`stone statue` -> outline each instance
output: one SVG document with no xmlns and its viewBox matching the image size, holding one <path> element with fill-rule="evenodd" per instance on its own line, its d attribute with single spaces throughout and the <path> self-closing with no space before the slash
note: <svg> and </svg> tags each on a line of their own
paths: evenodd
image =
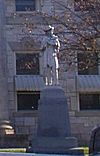
<svg viewBox="0 0 100 156">
<path fill-rule="evenodd" d="M 58 59 L 57 55 L 58 55 L 60 47 L 60 43 L 58 39 L 58 37 L 53 34 L 54 32 L 54 27 L 48 26 L 48 27 L 45 31 L 46 36 L 44 38 L 41 47 L 42 45 L 41 49 L 42 48 L 43 66 L 43 74 L 46 85 L 58 85 L 58 67 L 59 69 Z"/>
</svg>

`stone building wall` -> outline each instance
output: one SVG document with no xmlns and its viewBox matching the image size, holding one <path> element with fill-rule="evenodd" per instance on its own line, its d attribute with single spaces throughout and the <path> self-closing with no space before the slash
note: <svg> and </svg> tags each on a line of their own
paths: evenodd
<svg viewBox="0 0 100 156">
<path fill-rule="evenodd" d="M 23 22 L 25 22 L 25 16 L 32 16 L 31 13 L 24 13 L 26 14 L 20 13 L 16 14 L 15 9 L 15 5 L 14 0 L 5 0 L 6 4 L 6 33 L 7 49 L 8 63 L 7 61 L 8 69 L 8 83 L 9 103 L 9 115 L 13 125 L 17 134 L 29 134 L 30 136 L 35 135 L 36 135 L 37 123 L 38 112 L 37 111 L 33 112 L 30 111 L 24 112 L 17 111 L 17 105 L 16 96 L 15 83 L 14 78 L 16 74 L 16 62 L 15 53 L 17 52 L 21 52 L 21 51 L 17 44 L 13 44 L 21 41 L 22 37 L 24 37 L 23 26 Z M 78 98 L 77 85 L 76 71 L 72 71 L 70 72 L 61 72 L 60 79 L 60 83 L 62 87 L 63 87 L 67 98 L 69 108 L 69 112 L 71 125 L 72 135 L 78 137 L 80 145 L 81 144 L 88 144 L 91 130 L 96 126 L 100 124 L 100 118 L 99 111 L 94 111 L 88 112 L 80 111 L 79 106 Z M 60 13 L 63 9 L 52 0 L 45 0 L 43 1 L 41 0 L 41 7 L 37 8 L 44 12 L 48 12 L 49 14 Z M 43 35 L 43 31 L 40 30 L 40 24 L 39 26 L 40 19 L 38 16 L 36 20 L 36 17 L 34 16 L 35 21 L 38 27 L 34 29 L 33 33 L 36 41 L 37 37 L 36 36 L 38 32 L 39 37 Z M 65 4 L 69 3 L 69 5 L 73 7 L 73 1 L 64 0 Z M 28 49 L 24 47 L 24 51 L 30 51 L 28 52 L 36 51 L 37 48 L 33 49 Z M 41 20 L 41 24 L 42 26 L 42 22 Z"/>
</svg>

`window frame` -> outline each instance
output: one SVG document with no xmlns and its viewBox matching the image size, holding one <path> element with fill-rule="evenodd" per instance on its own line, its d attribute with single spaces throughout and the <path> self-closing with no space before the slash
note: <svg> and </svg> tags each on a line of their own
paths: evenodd
<svg viewBox="0 0 100 156">
<path fill-rule="evenodd" d="M 32 95 L 35 95 L 33 96 L 34 99 L 34 96 L 36 97 L 36 95 L 38 95 L 37 99 L 38 98 L 38 100 L 40 99 L 40 91 L 17 91 L 17 93 L 16 92 L 17 112 L 20 112 L 21 111 L 22 112 L 22 111 L 28 112 L 28 111 L 38 111 L 38 103 L 36 104 L 37 109 L 34 109 L 34 105 L 32 109 L 29 108 L 29 109 L 26 109 L 26 108 L 25 109 L 22 109 L 22 108 L 18 108 L 18 95 L 31 95 L 32 96 Z M 38 98 L 39 97 L 39 98 Z"/>
<path fill-rule="evenodd" d="M 16 75 L 40 75 L 40 62 L 39 53 L 37 51 L 37 53 L 33 53 L 25 52 L 27 53 L 19 52 L 15 54 L 15 59 L 16 57 L 15 62 L 15 67 L 16 65 L 15 71 Z M 17 69 L 17 55 L 36 55 L 37 54 L 38 56 L 38 69 L 37 74 L 35 73 L 30 73 L 32 74 L 28 73 L 27 74 L 25 73 L 26 74 L 21 73 L 23 74 L 18 74 Z"/>
<path fill-rule="evenodd" d="M 33 9 L 31 10 L 28 9 L 28 10 L 23 9 L 22 11 L 21 9 L 17 10 L 18 3 L 17 5 L 16 1 L 18 0 L 15 0 L 15 8 L 16 12 L 31 12 L 36 11 L 37 6 L 36 8 L 37 5 L 36 0 L 32 0 L 32 1 L 36 1 L 34 3 Z M 30 0 L 25 0 L 28 2 Z M 22 0 L 19 1 L 22 2 Z M 21 6 L 23 6 L 22 4 Z M 30 6 L 29 4 L 28 6 Z"/>
<path fill-rule="evenodd" d="M 94 93 L 94 92 L 81 92 L 79 93 L 79 96 L 78 96 L 79 98 L 78 99 L 79 99 L 79 109 L 80 111 L 100 111 L 100 93 L 97 93 L 96 92 Z M 85 104 L 85 107 L 83 106 L 83 109 L 81 105 L 84 105 L 84 101 L 87 101 L 85 100 L 85 94 L 88 97 L 87 99 L 89 104 L 89 101 L 92 101 L 93 102 L 92 105 L 90 105 L 91 108 L 89 108 L 89 105 Z M 96 100 L 96 103 L 97 101 L 99 102 L 97 103 L 98 105 L 96 105 L 96 107 L 92 107 L 95 106 L 94 100 L 95 101 L 95 98 L 93 99 L 93 96 L 95 96 L 95 97 L 98 96 L 98 99 Z M 82 97 L 80 97 L 80 95 L 82 96 L 83 95 L 83 100 L 84 100 L 83 103 L 80 103 L 80 98 L 82 98 Z M 92 97 L 89 98 L 90 94 Z M 85 108 L 86 107 L 86 105 L 88 106 L 88 108 Z M 91 98 L 91 99 L 90 98 Z M 89 99 L 90 99 L 90 100 Z"/>
<path fill-rule="evenodd" d="M 98 63 L 99 59 L 98 54 L 95 54 L 95 58 L 93 54 L 93 56 L 88 56 L 94 53 L 89 52 L 91 53 L 85 52 L 83 53 L 77 53 L 77 69 L 78 75 L 99 75 L 99 61 Z M 83 61 L 83 66 L 84 68 L 85 66 L 85 69 L 82 70 L 82 68 L 81 70 L 82 66 L 81 68 L 82 65 L 80 67 L 80 63 Z M 90 66 L 88 63 L 88 68 L 86 68 L 86 66 L 87 65 L 86 61 L 88 61 L 88 60 L 92 61 L 90 62 Z M 95 67 L 94 64 L 91 63 L 95 63 Z M 81 56 L 82 57 L 79 56 L 80 54 Z M 91 58 L 91 60 L 89 59 Z M 83 59 L 84 57 L 84 60 Z M 85 60 L 85 63 L 84 61 Z"/>
</svg>

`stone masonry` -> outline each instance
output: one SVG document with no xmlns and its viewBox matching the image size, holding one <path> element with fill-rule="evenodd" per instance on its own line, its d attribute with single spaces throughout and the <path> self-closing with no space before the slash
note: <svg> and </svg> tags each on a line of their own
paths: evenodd
<svg viewBox="0 0 100 156">
<path fill-rule="evenodd" d="M 15 9 L 15 0 L 5 0 L 5 8 L 4 8 L 6 12 L 5 17 L 6 24 L 5 25 L 4 33 L 6 34 L 6 40 L 4 36 L 2 41 L 0 37 L 0 44 L 6 45 L 7 49 L 7 54 L 5 49 L 3 49 L 3 51 L 6 55 L 3 56 L 3 62 L 5 62 L 4 57 L 5 56 L 7 56 L 7 64 L 6 64 L 8 69 L 7 74 L 3 75 L 3 71 L 1 71 L 3 69 L 0 64 L 0 96 L 0 120 L 3 119 L 9 118 L 13 125 L 17 134 L 28 134 L 30 139 L 32 135 L 36 136 L 37 129 L 37 125 L 38 111 L 18 111 L 17 108 L 17 92 L 15 89 L 15 84 L 14 79 L 16 75 L 16 53 L 25 52 L 31 53 L 37 51 L 39 54 L 40 50 L 38 46 L 32 48 L 23 46 L 18 48 L 18 41 L 19 43 L 24 36 L 25 38 L 25 33 L 23 30 L 23 23 L 25 22 L 25 18 L 27 17 L 31 17 L 33 14 L 33 18 L 36 23 L 34 24 L 37 26 L 33 31 L 34 40 L 40 39 L 44 33 L 42 29 L 42 21 L 38 16 L 34 16 L 35 13 L 27 12 L 23 13 L 18 12 L 18 14 Z M 100 112 L 98 111 L 92 111 L 88 112 L 79 110 L 79 104 L 77 88 L 77 79 L 75 70 L 70 72 L 61 72 L 60 75 L 59 81 L 65 92 L 67 98 L 69 110 L 71 126 L 72 135 L 78 138 L 80 145 L 85 145 L 89 143 L 90 135 L 91 130 L 96 126 L 100 124 Z M 62 9 L 55 5 L 54 1 L 52 0 L 36 0 L 38 1 L 37 8 L 44 12 L 51 14 L 61 13 Z M 3 14 L 1 14 L 1 8 L 0 10 L 0 36 L 2 36 L 2 28 L 4 27 L 2 19 L 3 21 L 4 19 Z M 72 1 L 64 0 L 66 4 L 67 3 L 73 7 L 73 0 Z M 2 7 L 1 4 L 2 1 L 0 0 L 0 8 Z M 60 64 L 61 67 L 64 68 L 63 64 Z M 0 55 L 0 61 L 1 59 L 1 53 Z M 5 47 L 0 46 L 3 48 Z M 30 21 L 33 22 L 33 20 Z M 7 84 L 6 86 L 4 85 Z M 5 93 L 6 95 L 3 94 Z"/>
</svg>

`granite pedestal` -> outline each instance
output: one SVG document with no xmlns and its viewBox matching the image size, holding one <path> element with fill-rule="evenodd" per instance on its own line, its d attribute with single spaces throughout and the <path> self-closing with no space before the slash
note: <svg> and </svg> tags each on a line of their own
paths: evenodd
<svg viewBox="0 0 100 156">
<path fill-rule="evenodd" d="M 69 119 L 68 107 L 66 97 L 62 88 L 58 86 L 48 86 L 42 90 L 40 97 L 38 113 L 39 113 L 38 118 L 38 124 L 37 137 L 33 138 L 31 145 L 30 152 L 53 153 L 65 153 L 72 148 L 77 147 L 77 139 L 71 136 L 70 122 Z"/>
</svg>

